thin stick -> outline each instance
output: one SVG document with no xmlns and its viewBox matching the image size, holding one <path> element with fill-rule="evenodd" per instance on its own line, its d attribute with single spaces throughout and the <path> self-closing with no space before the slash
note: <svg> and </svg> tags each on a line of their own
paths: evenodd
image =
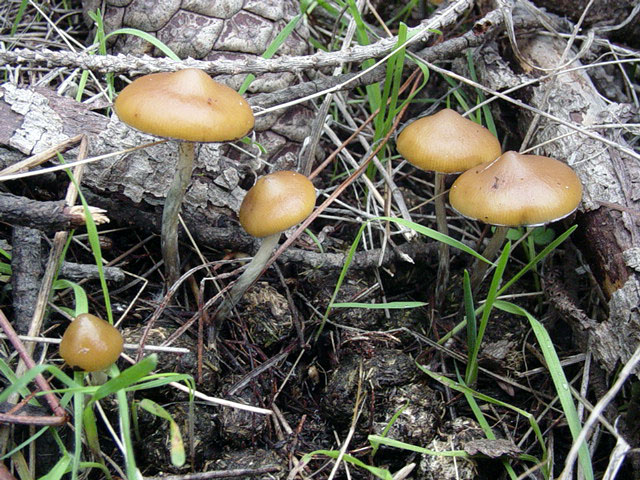
<svg viewBox="0 0 640 480">
<path fill-rule="evenodd" d="M 21 341 L 10 323 L 2 311 L 0 309 L 0 325 L 7 337 L 11 342 L 13 346 L 20 356 L 21 360 L 28 369 L 34 368 L 36 366 L 31 356 Z M 45 397 L 52 411 L 65 422 L 67 418 L 65 410 L 60 405 L 57 397 L 51 392 L 51 388 L 42 374 L 38 374 L 34 379 L 39 388 L 45 393 Z"/>
<path fill-rule="evenodd" d="M 145 345 L 143 348 L 148 351 L 154 352 L 177 353 L 190 353 L 191 350 L 181 347 L 156 346 L 150 345 Z M 23 335 L 19 335 L 16 337 L 25 342 L 31 342 L 53 344 L 60 344 L 61 339 L 45 337 L 38 337 Z M 137 350 L 140 346 L 137 344 L 124 343 L 123 348 L 127 350 Z M 6 339 L 10 338 L 5 334 L 0 334 L 0 338 Z"/>
<path fill-rule="evenodd" d="M 634 353 L 624 366 L 614 384 L 601 399 L 597 402 L 583 426 L 579 434 L 575 439 L 569 453 L 566 458 L 565 467 L 558 480 L 567 480 L 568 474 L 572 469 L 580 448 L 596 422 L 609 404 L 613 400 L 628 378 L 633 372 L 640 361 L 640 346 L 638 346 Z"/>
</svg>

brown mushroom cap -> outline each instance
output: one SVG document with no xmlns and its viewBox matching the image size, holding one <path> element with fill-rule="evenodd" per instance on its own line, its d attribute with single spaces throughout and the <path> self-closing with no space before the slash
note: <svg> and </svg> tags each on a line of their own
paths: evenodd
<svg viewBox="0 0 640 480">
<path fill-rule="evenodd" d="M 123 349 L 123 339 L 119 331 L 109 323 L 91 314 L 80 314 L 70 324 L 63 335 L 59 350 L 60 355 L 68 365 L 89 372 L 103 370 L 115 362 Z"/>
<path fill-rule="evenodd" d="M 450 191 L 450 205 L 463 216 L 494 225 L 511 226 L 538 226 L 561 219 L 575 211 L 581 201 L 582 193 L 582 186 L 575 172 L 567 165 L 559 161 L 548 157 L 531 155 L 523 155 L 510 150 L 493 162 L 482 164 L 467 171 L 457 178 Z"/>
<path fill-rule="evenodd" d="M 443 109 L 435 114 L 418 119 L 404 128 L 397 138 L 397 151 L 410 163 L 423 170 L 444 173 L 453 173 L 465 171 L 479 164 L 496 159 L 501 153 L 501 147 L 499 141 L 490 131 L 450 109 Z"/>
<path fill-rule="evenodd" d="M 252 111 L 245 99 L 234 90 L 213 80 L 203 71 L 196 69 L 187 69 L 174 72 L 150 74 L 139 78 L 123 89 L 116 99 L 114 105 L 115 111 L 121 120 L 136 129 L 153 135 L 195 142 L 217 142 L 233 140 L 242 137 L 253 128 L 254 120 Z"/>
<path fill-rule="evenodd" d="M 266 237 L 284 231 L 305 219 L 312 211 L 315 204 L 316 194 L 314 186 L 306 176 L 292 171 L 279 171 L 261 177 L 248 192 L 241 205 L 239 212 L 239 220 L 244 229 L 251 235 L 258 238 Z"/>
</svg>

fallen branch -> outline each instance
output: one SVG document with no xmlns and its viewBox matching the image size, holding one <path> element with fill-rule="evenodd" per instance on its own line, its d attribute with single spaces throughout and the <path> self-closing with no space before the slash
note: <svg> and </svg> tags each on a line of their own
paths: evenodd
<svg viewBox="0 0 640 480">
<path fill-rule="evenodd" d="M 0 51 L 0 64 L 18 65 L 31 64 L 46 65 L 50 67 L 59 67 L 80 68 L 100 73 L 125 73 L 133 75 L 172 71 L 188 68 L 198 68 L 212 75 L 229 74 L 255 74 L 281 72 L 298 72 L 342 65 L 351 62 L 360 63 L 368 59 L 384 57 L 395 49 L 398 37 L 390 37 L 368 45 L 357 45 L 343 51 L 331 52 L 321 52 L 305 56 L 284 56 L 268 59 L 260 57 L 232 60 L 221 58 L 211 61 L 189 59 L 178 61 L 165 58 L 157 58 L 146 56 L 139 57 L 128 55 L 93 55 L 89 53 L 81 53 L 64 51 L 17 49 L 9 51 Z M 419 26 L 408 30 L 409 43 L 424 42 L 436 35 L 433 30 L 442 29 L 456 22 L 462 14 L 473 6 L 473 0 L 456 0 Z"/>
</svg>

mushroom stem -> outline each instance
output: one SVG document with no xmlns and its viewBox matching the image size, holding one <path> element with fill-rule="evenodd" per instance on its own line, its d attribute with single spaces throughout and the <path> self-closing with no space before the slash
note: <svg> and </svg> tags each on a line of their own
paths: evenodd
<svg viewBox="0 0 640 480">
<path fill-rule="evenodd" d="M 492 238 L 482 254 L 485 258 L 491 261 L 495 258 L 497 253 L 503 244 L 507 234 L 509 227 L 505 226 L 496 226 L 496 229 Z M 482 281 L 489 266 L 489 264 L 480 260 L 476 260 L 472 269 L 470 281 L 472 291 L 475 291 Z"/>
<path fill-rule="evenodd" d="M 221 320 L 227 318 L 233 308 L 241 298 L 246 290 L 250 287 L 259 276 L 279 241 L 281 233 L 279 232 L 263 238 L 261 245 L 257 252 L 240 277 L 237 279 L 228 296 L 223 302 L 218 309 L 215 316 L 216 320 Z"/>
<path fill-rule="evenodd" d="M 438 309 L 442 304 L 448 283 L 449 275 L 449 257 L 450 259 L 449 246 L 445 243 L 441 242 L 439 246 L 439 260 L 435 291 L 435 305 Z M 448 228 L 446 216 L 446 210 L 444 197 L 445 185 L 445 173 L 435 172 L 434 189 L 436 220 L 437 231 L 448 236 Z"/>
<path fill-rule="evenodd" d="M 180 265 L 178 247 L 178 222 L 181 205 L 192 174 L 195 152 L 195 144 L 192 142 L 185 141 L 179 143 L 179 155 L 175 174 L 171 185 L 166 197 L 162 218 L 161 237 L 161 244 L 162 254 L 165 266 L 165 272 L 167 284 L 169 286 L 173 285 L 178 279 L 180 275 Z"/>
</svg>

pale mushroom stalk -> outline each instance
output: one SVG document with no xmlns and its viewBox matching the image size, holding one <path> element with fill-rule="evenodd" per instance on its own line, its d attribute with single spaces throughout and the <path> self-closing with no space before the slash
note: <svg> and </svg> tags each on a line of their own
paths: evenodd
<svg viewBox="0 0 640 480">
<path fill-rule="evenodd" d="M 444 195 L 446 174 L 464 171 L 486 161 L 499 157 L 501 150 L 500 144 L 496 137 L 485 128 L 449 109 L 444 109 L 434 114 L 423 117 L 413 122 L 403 129 L 398 136 L 397 143 L 398 152 L 411 164 L 423 170 L 435 172 L 434 188 L 436 219 L 436 228 L 441 234 L 448 235 L 448 230 Z M 449 275 L 449 246 L 440 241 L 439 250 L 439 261 L 434 295 L 435 307 L 439 309 L 444 301 Z"/>
<path fill-rule="evenodd" d="M 445 174 L 435 171 L 434 188 L 436 223 L 438 232 L 448 236 L 448 227 L 446 215 L 446 209 L 444 197 L 445 185 Z M 440 304 L 444 298 L 449 278 L 449 264 L 450 252 L 449 245 L 440 241 L 439 248 L 439 259 L 435 291 L 436 304 Z"/>
<path fill-rule="evenodd" d="M 179 153 L 176 171 L 169 190 L 167 194 L 163 211 L 161 233 L 161 242 L 162 256 L 164 261 L 167 284 L 172 285 L 177 281 L 180 275 L 180 264 L 178 246 L 178 228 L 180 208 L 191 178 L 195 155 L 195 142 L 184 141 L 179 143 Z"/>
<path fill-rule="evenodd" d="M 282 233 L 278 232 L 262 239 L 261 245 L 255 255 L 245 269 L 232 288 L 227 297 L 220 306 L 217 311 L 215 317 L 220 320 L 227 318 L 235 306 L 240 300 L 246 291 L 257 279 L 267 263 L 272 253 L 278 244 L 281 234 Z"/>
<path fill-rule="evenodd" d="M 228 316 L 233 308 L 239 301 L 245 292 L 259 276 L 273 251 L 277 246 L 281 233 L 302 221 L 309 216 L 313 209 L 316 197 L 315 188 L 309 179 L 304 175 L 291 171 L 278 171 L 259 178 L 255 185 L 248 191 L 240 207 L 238 216 L 240 223 L 247 233 L 256 238 L 263 238 L 262 243 L 258 251 L 243 273 L 232 288 L 229 296 L 225 299 L 216 312 L 216 320 L 223 319 Z M 213 324 L 209 331 L 209 340 L 210 346 L 215 340 L 215 328 Z"/>
<path fill-rule="evenodd" d="M 494 234 L 482 253 L 483 256 L 490 261 L 494 260 L 498 252 L 504 243 L 509 227 L 503 226 L 496 226 L 495 229 Z M 476 259 L 472 267 L 470 278 L 470 282 L 472 291 L 475 291 L 482 281 L 490 264 Z"/>
<path fill-rule="evenodd" d="M 155 73 L 138 78 L 122 90 L 114 102 L 114 110 L 122 121 L 143 132 L 162 137 L 180 140 L 178 160 L 175 174 L 165 201 L 161 231 L 161 242 L 167 285 L 173 285 L 180 275 L 177 233 L 180 207 L 191 177 L 194 162 L 195 142 L 221 142 L 235 140 L 244 136 L 253 128 L 254 119 L 250 106 L 235 90 L 215 82 L 203 71 L 196 69 L 187 69 L 174 72 Z"/>
</svg>

